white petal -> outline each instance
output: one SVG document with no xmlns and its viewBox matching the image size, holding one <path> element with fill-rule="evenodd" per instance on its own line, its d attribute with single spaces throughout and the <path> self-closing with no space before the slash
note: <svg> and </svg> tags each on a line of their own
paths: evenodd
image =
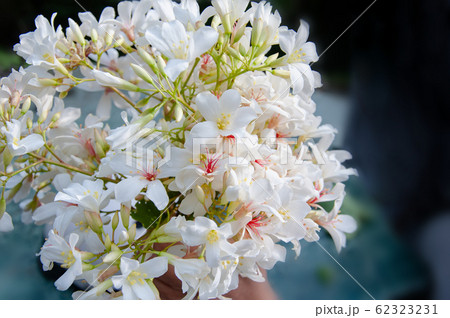
<svg viewBox="0 0 450 318">
<path fill-rule="evenodd" d="M 216 96 L 215 96 L 209 92 L 203 92 L 199 94 L 198 94 L 196 98 L 196 104 L 198 109 L 202 115 L 207 121 L 211 121 L 215 122 L 219 117 L 220 111 L 219 102 Z"/>
<path fill-rule="evenodd" d="M 348 215 L 339 215 L 337 218 L 337 223 L 336 221 L 335 225 L 337 229 L 347 233 L 353 233 L 357 228 L 357 224 L 355 220 L 352 216 Z"/>
<path fill-rule="evenodd" d="M 241 96 L 238 91 L 234 90 L 235 89 L 231 89 L 226 91 L 225 91 L 220 98 L 219 102 L 220 106 L 222 112 L 229 114 L 233 113 L 235 111 L 240 107 L 241 101 Z"/>
<path fill-rule="evenodd" d="M 73 268 L 69 268 L 56 282 L 55 280 L 55 285 L 58 290 L 63 291 L 67 290 L 73 283 L 76 277 L 76 273 L 75 275 Z"/>
<path fill-rule="evenodd" d="M 166 73 L 170 80 L 175 81 L 180 74 L 181 73 L 187 69 L 190 63 L 186 60 L 180 59 L 170 59 L 167 64 L 164 70 L 165 74 Z"/>
<path fill-rule="evenodd" d="M 115 187 L 115 196 L 116 200 L 122 203 L 130 201 L 135 198 L 148 183 L 148 181 L 139 177 L 132 177 L 123 180 L 118 183 Z"/>
<path fill-rule="evenodd" d="M 218 37 L 218 33 L 213 28 L 209 27 L 203 27 L 195 31 L 193 38 L 194 38 L 194 50 L 192 54 L 191 58 L 199 57 L 202 54 L 210 49 L 217 41 Z"/>
<path fill-rule="evenodd" d="M 139 267 L 139 263 L 137 260 L 131 259 L 124 257 L 122 257 L 120 263 L 120 269 L 122 273 L 124 276 L 128 276 L 128 274 L 135 270 Z"/>
<path fill-rule="evenodd" d="M 148 284 L 149 283 L 140 284 L 142 283 L 138 282 L 131 286 L 131 288 L 135 294 L 139 299 L 146 300 L 154 300 L 156 299 L 156 295 L 155 294 Z"/>
<path fill-rule="evenodd" d="M 40 148 L 44 145 L 44 142 L 42 136 L 36 134 L 32 134 L 22 139 L 18 144 L 18 149 L 13 152 L 17 155 L 22 155 L 31 152 Z"/>
<path fill-rule="evenodd" d="M 168 196 L 165 188 L 161 182 L 160 180 L 154 180 L 148 184 L 146 196 L 153 202 L 158 209 L 158 210 L 162 211 L 167 205 L 169 201 L 169 197 Z"/>
<path fill-rule="evenodd" d="M 1 219 L 0 220 L 0 232 L 8 232 L 13 230 L 14 228 L 11 216 L 6 212 L 5 211 Z"/>
<path fill-rule="evenodd" d="M 220 132 L 217 126 L 216 122 L 210 121 L 204 121 L 206 122 L 201 122 L 195 125 L 191 130 L 191 136 L 194 138 L 215 138 L 219 136 Z M 202 144 L 201 140 L 197 140 L 200 141 L 200 145 L 203 145 Z"/>
<path fill-rule="evenodd" d="M 152 259 L 151 259 L 141 264 L 140 265 L 138 271 L 144 273 L 145 273 L 150 277 L 148 278 L 153 278 L 158 277 L 166 273 L 168 269 L 168 259 L 165 257 L 157 257 Z"/>
<path fill-rule="evenodd" d="M 220 251 L 219 244 L 207 244 L 205 255 L 206 256 L 206 260 L 209 266 L 211 267 L 215 267 L 219 265 L 220 257 Z"/>
<path fill-rule="evenodd" d="M 138 298 L 136 294 L 134 292 L 130 284 L 126 281 L 125 282 L 122 286 L 123 299 L 126 300 L 137 300 Z"/>
<path fill-rule="evenodd" d="M 291 55 L 294 50 L 295 37 L 296 35 L 295 31 L 291 30 L 284 30 L 279 32 L 279 44 L 282 51 L 286 53 L 288 56 Z"/>
<path fill-rule="evenodd" d="M 239 108 L 235 113 L 235 117 L 233 123 L 233 129 L 237 129 L 245 127 L 253 120 L 257 117 L 256 114 L 251 108 L 247 107 L 242 107 L 244 108 Z"/>
</svg>

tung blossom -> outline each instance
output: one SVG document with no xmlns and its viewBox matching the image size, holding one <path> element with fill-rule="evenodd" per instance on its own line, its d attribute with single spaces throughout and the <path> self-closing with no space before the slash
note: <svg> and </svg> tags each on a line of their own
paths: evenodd
<svg viewBox="0 0 450 318">
<path fill-rule="evenodd" d="M 151 279 L 162 275 L 168 270 L 168 262 L 166 257 L 159 257 L 151 259 L 143 263 L 139 263 L 137 260 L 122 257 L 120 263 L 121 275 L 111 277 L 115 288 L 121 288 L 125 300 L 142 299 L 150 300 L 159 299 L 159 294 Z"/>
<path fill-rule="evenodd" d="M 250 107 L 241 107 L 241 95 L 235 90 L 231 89 L 226 91 L 218 98 L 209 92 L 205 92 L 198 95 L 196 99 L 196 104 L 205 121 L 198 124 L 192 128 L 191 135 L 194 137 L 211 137 L 235 135 L 238 136 L 244 135 L 245 131 L 244 129 L 256 116 L 255 112 Z"/>
<path fill-rule="evenodd" d="M 1 132 L 5 135 L 8 142 L 8 146 L 13 156 L 19 156 L 36 150 L 42 147 L 44 143 L 42 136 L 35 134 L 31 134 L 22 139 L 21 140 L 21 135 L 22 125 L 20 121 L 12 119 L 12 121 L 6 123 L 6 126 L 1 127 Z"/>
<path fill-rule="evenodd" d="M 66 269 L 65 273 L 54 283 L 58 290 L 67 290 L 74 281 L 78 275 L 82 275 L 82 266 L 81 253 L 75 249 L 79 238 L 77 234 L 73 233 L 69 236 L 69 241 L 67 242 L 60 236 L 52 230 L 50 230 L 48 239 L 43 246 L 39 255 L 45 271 L 51 270 L 54 262 L 58 263 L 62 267 Z"/>
<path fill-rule="evenodd" d="M 149 43 L 156 49 L 169 59 L 164 70 L 168 77 L 173 81 L 184 71 L 188 68 L 190 62 L 211 48 L 216 43 L 219 33 L 210 27 L 202 27 L 195 31 L 187 31 L 181 22 L 175 20 L 173 21 L 160 23 L 147 30 L 145 36 Z"/>
</svg>

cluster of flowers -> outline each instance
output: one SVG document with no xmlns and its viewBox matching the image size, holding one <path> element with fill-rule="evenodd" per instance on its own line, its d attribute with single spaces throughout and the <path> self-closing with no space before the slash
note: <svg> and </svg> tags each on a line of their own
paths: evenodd
<svg viewBox="0 0 450 318">
<path fill-rule="evenodd" d="M 280 25 L 281 19 L 267 2 L 249 4 L 248 0 L 215 0 L 201 13 L 196 0 L 182 0 L 180 4 L 167 0 L 120 2 L 116 14 L 114 8 L 106 7 L 98 20 L 89 12 L 79 14 L 80 24 L 71 19 L 66 31 L 40 15 L 36 20 L 36 30 L 22 35 L 14 49 L 29 65 L 1 79 L 0 102 L 0 139 L 2 192 L 0 206 L 0 231 L 13 230 L 13 224 L 6 208 L 8 199 L 21 204 L 23 221 L 48 225 L 50 232 L 39 254 L 44 270 L 50 270 L 55 262 L 66 270 L 55 284 L 58 290 L 66 290 L 76 281 L 85 280 L 91 289 L 74 293 L 74 299 L 159 299 L 159 293 L 153 281 L 173 267 L 186 299 L 222 298 L 228 292 L 238 287 L 239 276 L 264 282 L 261 269 L 271 269 L 275 263 L 285 259 L 286 249 L 281 242 L 292 243 L 294 252 L 300 253 L 300 240 L 317 241 L 321 227 L 330 233 L 338 250 L 346 244 L 346 234 L 357 228 L 353 217 L 339 213 L 345 193 L 343 182 L 355 171 L 340 164 L 351 156 L 345 151 L 328 149 L 336 132 L 330 125 L 321 125 L 321 118 L 314 115 L 315 107 L 310 95 L 321 85 L 319 74 L 311 70 L 310 64 L 318 59 L 314 43 L 307 42 L 308 25 L 302 21 L 297 32 Z M 77 123 L 81 113 L 79 108 L 64 107 L 64 99 L 74 87 L 85 90 L 102 92 L 96 113 L 87 115 L 83 124 Z M 122 109 L 123 126 L 112 128 L 107 124 L 113 106 Z"/>
</svg>

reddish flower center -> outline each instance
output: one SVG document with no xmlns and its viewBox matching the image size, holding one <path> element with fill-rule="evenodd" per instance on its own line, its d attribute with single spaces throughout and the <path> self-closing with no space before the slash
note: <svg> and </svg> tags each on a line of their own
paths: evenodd
<svg viewBox="0 0 450 318">
<path fill-rule="evenodd" d="M 157 174 L 156 170 L 152 170 L 151 172 L 149 171 L 145 171 L 141 174 L 149 181 L 154 181 L 156 178 Z"/>
<path fill-rule="evenodd" d="M 201 161 L 204 167 L 205 173 L 206 174 L 210 174 L 214 172 L 217 168 L 217 165 L 220 158 L 220 154 L 213 154 L 207 153 L 205 158 Z"/>
</svg>

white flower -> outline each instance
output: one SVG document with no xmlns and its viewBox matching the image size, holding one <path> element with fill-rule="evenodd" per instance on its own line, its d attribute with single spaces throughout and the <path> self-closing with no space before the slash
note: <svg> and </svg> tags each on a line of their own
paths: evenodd
<svg viewBox="0 0 450 318">
<path fill-rule="evenodd" d="M 339 214 L 332 219 L 325 222 L 318 223 L 323 227 L 329 232 L 332 237 L 336 247 L 337 251 L 340 252 L 342 248 L 346 246 L 346 237 L 345 233 L 353 233 L 357 229 L 357 225 L 355 219 L 349 215 L 345 215 Z"/>
<path fill-rule="evenodd" d="M 259 228 L 259 230 L 269 235 L 269 233 L 285 242 L 289 242 L 293 240 L 300 240 L 305 236 L 306 232 L 302 221 L 311 210 L 311 209 L 307 203 L 301 200 L 296 199 L 292 190 L 286 186 L 282 186 L 275 194 L 272 200 L 268 204 L 269 210 L 274 214 L 270 221 L 266 225 Z"/>
<path fill-rule="evenodd" d="M 6 212 L 4 212 L 0 219 L 0 232 L 8 232 L 13 230 L 14 228 L 11 216 Z"/>
<path fill-rule="evenodd" d="M 88 211 L 98 212 L 105 207 L 109 202 L 110 196 L 114 189 L 110 188 L 106 190 L 103 189 L 104 185 L 102 180 L 98 179 L 99 180 L 93 181 L 87 180 L 83 181 L 83 184 L 73 183 L 68 187 L 64 189 L 55 196 L 55 201 L 62 201 L 80 206 L 81 207 Z"/>
<path fill-rule="evenodd" d="M 32 32 L 29 32 L 20 36 L 20 43 L 15 45 L 14 48 L 18 55 L 24 58 L 28 64 L 35 65 L 43 65 L 49 68 L 61 65 L 56 58 L 57 49 L 56 48 L 56 43 L 64 36 L 59 25 L 55 32 L 54 25 L 54 20 L 57 14 L 52 14 L 51 23 L 40 14 L 35 20 L 36 30 Z"/>
<path fill-rule="evenodd" d="M 273 15 L 272 12 L 272 6 L 264 1 L 258 3 L 252 2 L 251 14 L 250 21 L 253 27 L 252 31 L 251 40 L 252 45 L 259 47 L 258 54 L 265 53 L 271 46 L 278 43 L 278 32 L 279 26 L 281 22 L 281 18 L 277 10 Z"/>
<path fill-rule="evenodd" d="M 216 43 L 219 33 L 210 27 L 203 27 L 193 32 L 187 31 L 181 22 L 176 20 L 154 25 L 146 31 L 145 36 L 151 45 L 169 59 L 164 71 L 173 82 L 178 77 L 180 73 L 187 69 L 190 63 L 202 54 L 210 49 Z"/>
<path fill-rule="evenodd" d="M 235 22 L 239 19 L 244 17 L 244 13 L 248 5 L 249 0 L 212 0 L 211 3 L 218 13 L 222 20 L 222 24 L 224 25 L 225 29 L 231 30 Z"/>
<path fill-rule="evenodd" d="M 194 137 L 212 137 L 234 135 L 239 136 L 245 134 L 245 128 L 256 116 L 255 112 L 250 107 L 241 107 L 241 95 L 235 90 L 231 89 L 224 92 L 220 98 L 218 98 L 209 92 L 200 93 L 196 98 L 196 104 L 198 109 L 206 121 L 198 124 L 193 127 L 190 134 Z"/>
<path fill-rule="evenodd" d="M 93 253 L 99 253 L 104 251 L 104 247 L 97 234 L 92 231 L 85 216 L 83 208 L 76 206 L 67 206 L 64 210 L 60 210 L 54 221 L 53 228 L 59 235 L 66 238 L 73 233 L 77 234 L 79 238 L 78 242 L 78 246 L 82 246 L 86 250 Z M 60 202 L 52 202 L 55 203 L 62 203 Z"/>
<path fill-rule="evenodd" d="M 343 190 L 343 186 L 336 186 L 337 191 L 341 191 L 338 198 L 335 200 L 334 205 L 332 210 L 328 213 L 322 209 L 322 210 L 317 211 L 313 219 L 315 222 L 327 230 L 333 239 L 335 245 L 338 252 L 340 252 L 342 248 L 346 246 L 346 237 L 345 233 L 353 233 L 357 229 L 357 225 L 355 219 L 349 215 L 344 215 L 340 214 L 340 210 L 344 197 L 345 193 Z"/>
<path fill-rule="evenodd" d="M 163 210 L 167 205 L 169 201 L 169 198 L 164 186 L 161 181 L 157 179 L 159 172 L 158 170 L 147 166 L 146 164 L 141 162 L 142 158 L 136 160 L 136 167 L 127 166 L 124 156 L 115 156 L 110 163 L 111 168 L 117 172 L 128 177 L 118 183 L 115 187 L 115 198 L 120 202 L 127 202 L 132 200 L 145 188 L 147 188 L 146 193 L 146 197 L 154 203 L 159 210 Z"/>
<path fill-rule="evenodd" d="M 151 279 L 162 275 L 167 272 L 168 266 L 168 261 L 166 257 L 157 257 L 149 260 L 143 263 L 140 263 L 136 260 L 122 257 L 120 263 L 121 275 L 113 276 L 112 280 L 115 288 L 121 288 L 125 300 L 141 299 L 150 300 L 159 299 L 159 294 Z"/>
<path fill-rule="evenodd" d="M 139 36 L 139 32 L 143 32 L 146 28 L 146 15 L 149 10 L 151 6 L 151 2 L 148 0 L 143 0 L 138 2 L 136 1 L 124 1 L 119 3 L 117 8 L 118 16 L 115 21 L 120 27 L 121 31 L 125 33 L 129 41 L 134 42 L 136 38 L 136 32 Z"/>
<path fill-rule="evenodd" d="M 223 223 L 219 228 L 215 222 L 205 217 L 197 217 L 192 221 L 188 221 L 181 234 L 183 238 L 183 242 L 190 246 L 205 245 L 205 252 L 206 260 L 209 266 L 212 267 L 218 266 L 221 256 L 222 251 L 226 253 L 226 255 L 233 255 L 235 248 L 234 246 L 226 240 L 232 236 L 231 224 L 227 223 Z"/>
<path fill-rule="evenodd" d="M 67 290 L 79 274 L 82 274 L 82 265 L 81 254 L 75 247 L 79 239 L 78 234 L 72 233 L 69 238 L 69 242 L 67 242 L 60 236 L 52 230 L 50 230 L 48 238 L 38 255 L 39 255 L 45 271 L 52 269 L 54 262 L 61 264 L 62 267 L 68 270 L 54 283 L 58 290 Z"/>
<path fill-rule="evenodd" d="M 182 284 L 182 289 L 183 293 L 187 293 L 189 289 L 194 289 L 198 287 L 199 281 L 205 277 L 210 271 L 210 270 L 206 262 L 200 259 L 188 259 L 178 258 L 174 257 L 174 258 L 169 259 L 169 263 L 174 266 L 174 271 L 176 276 L 181 280 Z"/>
<path fill-rule="evenodd" d="M 21 138 L 21 134 L 22 126 L 20 121 L 14 119 L 10 122 L 6 122 L 6 126 L 1 127 L 1 131 L 6 137 L 10 151 L 13 156 L 19 156 L 37 150 L 43 146 L 44 142 L 42 136 L 35 134 L 31 134 L 22 139 Z"/>
<path fill-rule="evenodd" d="M 286 54 L 290 72 L 294 95 L 302 92 L 310 96 L 316 87 L 320 87 L 320 79 L 317 72 L 314 72 L 310 69 L 309 64 L 318 60 L 315 44 L 307 41 L 309 31 L 309 27 L 307 23 L 302 20 L 300 26 L 297 32 L 290 30 L 281 30 L 279 33 L 279 41 L 280 47 Z"/>
</svg>

